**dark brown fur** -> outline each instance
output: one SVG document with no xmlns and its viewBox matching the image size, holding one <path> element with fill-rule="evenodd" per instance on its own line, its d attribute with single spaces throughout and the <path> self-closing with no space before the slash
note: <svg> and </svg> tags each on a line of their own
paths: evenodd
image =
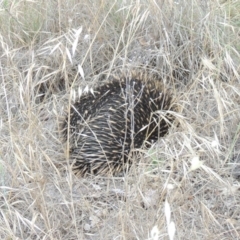
<svg viewBox="0 0 240 240">
<path fill-rule="evenodd" d="M 159 117 L 158 111 L 173 110 L 171 93 L 166 92 L 159 81 L 155 80 L 148 81 L 146 76 L 137 75 L 130 78 L 126 77 L 119 79 L 115 78 L 110 82 L 98 87 L 94 91 L 94 96 L 92 93 L 84 94 L 76 102 L 71 105 L 70 112 L 63 123 L 64 135 L 65 140 L 69 139 L 70 151 L 70 158 L 75 162 L 73 168 L 78 175 L 84 176 L 87 174 L 114 174 L 126 169 L 127 162 L 129 162 L 128 156 L 131 149 L 141 147 L 144 141 L 155 141 L 166 134 L 171 123 L 174 119 L 171 114 L 166 113 L 164 119 Z"/>
</svg>

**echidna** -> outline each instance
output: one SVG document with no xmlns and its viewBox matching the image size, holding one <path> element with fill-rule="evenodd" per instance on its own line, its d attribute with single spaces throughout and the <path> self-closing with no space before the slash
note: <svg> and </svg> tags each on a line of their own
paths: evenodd
<svg viewBox="0 0 240 240">
<path fill-rule="evenodd" d="M 63 125 L 64 138 L 69 141 L 70 151 L 70 159 L 74 161 L 73 168 L 76 174 L 83 176 L 87 174 L 103 175 L 110 174 L 114 175 L 119 172 L 124 171 L 131 163 L 129 159 L 129 153 L 131 149 L 140 148 L 145 141 L 155 141 L 166 134 L 171 123 L 174 119 L 173 115 L 166 110 L 176 110 L 173 106 L 171 94 L 165 90 L 160 80 L 154 79 L 149 80 L 147 74 L 136 74 L 129 76 L 124 75 L 121 77 L 112 77 L 112 80 L 87 93 L 83 93 L 71 106 Z"/>
</svg>

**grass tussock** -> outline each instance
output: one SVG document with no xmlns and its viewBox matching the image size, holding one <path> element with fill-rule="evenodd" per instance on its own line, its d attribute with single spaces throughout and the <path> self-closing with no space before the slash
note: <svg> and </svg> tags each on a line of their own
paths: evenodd
<svg viewBox="0 0 240 240">
<path fill-rule="evenodd" d="M 85 0 L 33 1 L 4 1 L 0 2 L 0 64 L 0 113 L 0 190 L 0 239 L 185 239 L 240 239 L 240 196 L 239 192 L 240 164 L 240 47 L 239 43 L 240 25 L 240 8 L 239 1 L 227 0 L 199 1 L 201 0 L 165 1 L 140 0 L 136 1 L 89 1 Z M 136 68 L 146 70 L 161 77 L 166 85 L 172 90 L 180 110 L 176 115 L 179 126 L 173 126 L 167 136 L 161 139 L 148 150 L 142 149 L 130 171 L 124 178 L 105 178 L 95 177 L 84 179 L 77 179 L 71 172 L 65 149 L 61 142 L 58 131 L 60 120 L 68 103 L 69 95 L 72 89 L 89 84 L 96 84 L 106 78 L 110 73 L 124 69 L 130 70 Z"/>
</svg>

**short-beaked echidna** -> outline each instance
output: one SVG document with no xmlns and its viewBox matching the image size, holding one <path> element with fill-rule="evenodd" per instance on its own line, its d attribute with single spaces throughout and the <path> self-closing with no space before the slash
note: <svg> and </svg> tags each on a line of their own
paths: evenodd
<svg viewBox="0 0 240 240">
<path fill-rule="evenodd" d="M 115 174 L 125 170 L 129 162 L 129 153 L 131 149 L 139 148 L 143 145 L 144 141 L 155 141 L 166 134 L 171 123 L 174 119 L 173 115 L 167 110 L 174 110 L 172 98 L 171 94 L 162 86 L 161 80 L 153 79 L 148 79 L 148 75 L 144 74 L 133 74 L 130 76 L 124 75 L 121 77 L 112 77 L 111 81 L 101 85 L 92 91 L 88 91 L 88 93 L 83 93 L 71 106 L 66 118 L 63 123 L 63 130 L 64 140 L 69 141 L 70 155 L 71 161 L 74 161 L 73 168 L 76 173 L 81 176 L 88 174 L 98 174 L 102 175 L 111 174 Z"/>
</svg>

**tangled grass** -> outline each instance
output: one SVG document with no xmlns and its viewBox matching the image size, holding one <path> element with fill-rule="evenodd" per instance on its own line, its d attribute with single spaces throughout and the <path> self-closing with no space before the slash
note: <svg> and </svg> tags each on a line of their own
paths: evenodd
<svg viewBox="0 0 240 240">
<path fill-rule="evenodd" d="M 1 239 L 218 239 L 240 239 L 240 167 L 240 67 L 240 1 L 201 0 L 163 1 L 144 0 L 132 1 L 89 1 L 85 0 L 33 1 L 11 1 L 7 0 L 0 3 L 0 49 L 1 53 L 0 78 L 0 110 L 1 114 L 0 123 L 0 235 Z M 146 69 L 161 77 L 166 85 L 171 89 L 181 110 L 177 115 L 179 127 L 172 127 L 168 135 L 157 142 L 148 150 L 140 149 L 132 161 L 136 163 L 124 177 L 100 177 L 78 178 L 72 174 L 68 160 L 68 152 L 60 141 L 58 129 L 59 123 L 69 99 L 71 90 L 79 86 L 94 85 L 105 79 L 114 71 L 133 68 Z"/>
</svg>

